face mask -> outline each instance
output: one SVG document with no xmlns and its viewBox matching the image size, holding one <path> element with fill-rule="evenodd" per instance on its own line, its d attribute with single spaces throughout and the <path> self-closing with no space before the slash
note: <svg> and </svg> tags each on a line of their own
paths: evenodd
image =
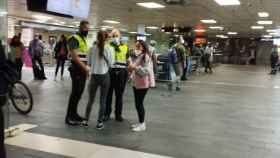
<svg viewBox="0 0 280 158">
<path fill-rule="evenodd" d="M 81 31 L 81 35 L 83 35 L 85 37 L 89 36 L 88 35 L 88 31 Z"/>
<path fill-rule="evenodd" d="M 112 42 L 117 45 L 120 45 L 120 39 L 117 37 L 116 37 L 112 39 Z"/>
<path fill-rule="evenodd" d="M 135 53 L 137 56 L 141 54 L 142 52 L 139 50 L 135 50 Z"/>
</svg>

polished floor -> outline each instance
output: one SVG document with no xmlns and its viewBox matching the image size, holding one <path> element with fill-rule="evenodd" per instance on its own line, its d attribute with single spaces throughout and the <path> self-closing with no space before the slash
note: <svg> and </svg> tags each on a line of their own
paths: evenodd
<svg viewBox="0 0 280 158">
<path fill-rule="evenodd" d="M 80 157 L 76 155 L 92 150 L 92 155 L 88 158 L 101 158 L 106 157 L 123 158 L 129 154 L 134 155 L 129 157 L 149 158 L 153 157 L 157 158 L 164 157 L 187 158 L 280 158 L 280 75 L 270 76 L 267 67 L 219 65 L 212 75 L 206 74 L 195 75 L 188 81 L 183 83 L 181 92 L 168 92 L 165 83 L 158 84 L 158 88 L 150 91 L 146 101 L 147 123 L 148 128 L 146 132 L 138 133 L 131 132 L 129 128 L 130 124 L 137 121 L 132 91 L 128 85 L 125 97 L 125 107 L 124 112 L 125 122 L 119 124 L 113 120 L 107 123 L 104 131 L 97 131 L 95 128 L 97 105 L 95 106 L 89 128 L 64 126 L 64 119 L 70 88 L 70 81 L 67 75 L 64 81 L 53 81 L 53 72 L 50 68 L 47 72 L 50 80 L 42 82 L 32 80 L 32 72 L 28 69 L 24 70 L 24 81 L 31 87 L 35 100 L 35 108 L 29 116 L 22 116 L 12 109 L 11 120 L 11 125 L 29 124 L 38 126 L 7 140 L 9 158 L 49 158 Z M 79 109 L 83 115 L 88 97 L 86 92 Z M 72 151 L 65 150 L 66 146 L 71 146 L 72 142 L 78 143 L 80 148 L 68 148 Z M 48 141 L 50 146 L 55 143 L 53 147 L 45 147 Z M 63 140 L 63 143 L 56 143 L 56 140 Z"/>
</svg>

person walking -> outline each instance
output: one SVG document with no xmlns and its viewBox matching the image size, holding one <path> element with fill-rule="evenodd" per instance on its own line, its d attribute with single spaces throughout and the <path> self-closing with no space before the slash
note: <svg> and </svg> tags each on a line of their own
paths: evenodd
<svg viewBox="0 0 280 158">
<path fill-rule="evenodd" d="M 205 60 L 204 58 L 205 62 L 205 73 L 213 73 L 212 68 L 213 57 L 214 49 L 211 44 L 208 44 L 208 45 L 205 50 L 205 54 L 204 54 L 205 56 Z"/>
<path fill-rule="evenodd" d="M 154 87 L 155 84 L 153 68 L 153 63 L 152 58 L 149 54 L 149 47 L 144 41 L 140 40 L 136 42 L 136 49 L 134 57 L 130 57 L 129 62 L 128 71 L 132 74 L 131 78 L 133 83 L 133 88 L 135 100 L 135 104 L 138 115 L 139 123 L 135 124 L 131 126 L 133 131 L 136 132 L 145 131 L 146 129 L 145 116 L 145 112 L 144 103 L 145 97 L 150 87 Z"/>
<path fill-rule="evenodd" d="M 113 30 L 111 34 L 112 38 L 110 45 L 113 49 L 113 56 L 115 57 L 115 61 L 109 73 L 110 73 L 110 80 L 111 82 L 107 98 L 106 105 L 106 110 L 105 114 L 104 121 L 106 121 L 110 120 L 110 116 L 112 111 L 112 104 L 113 94 L 115 91 L 115 100 L 116 98 L 115 105 L 115 117 L 116 121 L 121 122 L 123 121 L 122 113 L 123 107 L 123 96 L 128 78 L 127 64 L 128 54 L 128 46 L 125 44 L 121 44 L 120 39 L 121 39 L 121 35 L 119 30 Z"/>
<path fill-rule="evenodd" d="M 17 79 L 21 80 L 22 79 L 22 75 L 23 59 L 23 52 L 24 48 L 23 44 L 20 40 L 20 37 L 16 35 L 12 38 L 10 45 L 10 51 L 11 61 L 15 64 L 18 75 L 19 78 Z"/>
<path fill-rule="evenodd" d="M 69 68 L 71 78 L 72 82 L 72 89 L 71 94 L 69 100 L 67 112 L 65 119 L 65 123 L 69 125 L 81 125 L 81 124 L 84 120 L 78 113 L 78 104 L 82 96 L 83 92 L 84 91 L 87 78 L 89 75 L 90 68 L 87 66 L 88 52 L 87 41 L 87 37 L 89 29 L 89 22 L 87 21 L 81 21 L 79 29 L 79 32 L 73 35 L 70 38 L 68 42 L 69 51 L 71 56 L 71 65 Z"/>
<path fill-rule="evenodd" d="M 55 58 L 57 61 L 57 65 L 55 71 L 55 80 L 56 80 L 59 69 L 61 66 L 61 80 L 63 80 L 64 68 L 65 62 L 67 59 L 68 55 L 67 40 L 65 36 L 66 35 L 61 35 L 60 41 L 56 44 L 54 51 L 55 51 Z"/>
<path fill-rule="evenodd" d="M 39 34 L 35 34 L 34 39 L 30 42 L 29 49 L 30 56 L 32 57 L 32 65 L 34 77 L 35 80 L 38 80 L 47 79 L 45 75 L 43 62 L 42 61 L 43 54 L 44 50 L 44 46 L 42 41 L 39 38 Z M 37 63 L 37 61 L 40 67 L 40 71 L 38 71 Z"/>
<path fill-rule="evenodd" d="M 107 96 L 110 84 L 109 68 L 113 65 L 114 61 L 113 51 L 112 47 L 109 46 L 108 41 L 109 36 L 107 32 L 103 31 L 99 31 L 97 37 L 97 45 L 93 47 L 89 54 L 88 63 L 91 67 L 91 79 L 89 85 L 89 99 L 86 110 L 84 126 L 88 126 L 88 122 L 90 118 L 90 114 L 92 110 L 92 105 L 94 104 L 96 93 L 99 87 L 100 87 L 100 103 L 98 119 L 96 128 L 100 130 L 104 128 L 103 120 L 104 118 L 106 103 Z"/>
</svg>

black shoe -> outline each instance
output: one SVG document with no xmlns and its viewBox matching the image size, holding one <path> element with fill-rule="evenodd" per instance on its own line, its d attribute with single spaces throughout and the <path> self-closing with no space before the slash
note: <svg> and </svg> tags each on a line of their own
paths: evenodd
<svg viewBox="0 0 280 158">
<path fill-rule="evenodd" d="M 88 120 L 87 122 L 86 120 L 82 122 L 82 125 L 86 127 L 90 126 L 88 124 Z"/>
<path fill-rule="evenodd" d="M 74 120 L 81 122 L 86 121 L 86 119 L 78 115 L 77 114 L 74 118 Z"/>
<path fill-rule="evenodd" d="M 121 117 L 123 116 L 117 116 L 115 120 L 118 122 L 123 122 L 125 120 Z"/>
<path fill-rule="evenodd" d="M 176 91 L 181 91 L 181 88 L 180 87 L 176 87 Z"/>
<path fill-rule="evenodd" d="M 77 126 L 81 125 L 81 122 L 74 120 L 70 119 L 66 119 L 65 122 L 65 124 L 72 126 Z"/>
<path fill-rule="evenodd" d="M 104 116 L 103 121 L 106 122 L 110 120 L 111 119 L 110 116 Z"/>
<path fill-rule="evenodd" d="M 100 130 L 104 129 L 104 125 L 103 122 L 98 122 L 96 127 L 99 131 Z"/>
</svg>

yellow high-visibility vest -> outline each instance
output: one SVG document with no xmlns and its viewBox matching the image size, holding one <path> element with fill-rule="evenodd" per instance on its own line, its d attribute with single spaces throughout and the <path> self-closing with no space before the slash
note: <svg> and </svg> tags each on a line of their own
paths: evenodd
<svg viewBox="0 0 280 158">
<path fill-rule="evenodd" d="M 78 48 L 79 52 L 78 51 L 79 54 L 80 55 L 87 55 L 88 53 L 87 39 L 85 37 L 81 37 L 81 36 L 76 34 L 76 35 L 71 36 L 70 38 L 74 37 L 78 42 L 79 44 L 79 50 Z"/>
<path fill-rule="evenodd" d="M 116 52 L 114 48 L 111 44 L 111 48 L 112 47 L 114 51 L 115 61 L 116 64 L 121 63 L 126 64 L 127 62 L 127 56 L 128 50 L 128 46 L 124 44 L 123 44 L 119 46 L 120 51 L 118 52 L 117 50 Z"/>
</svg>

